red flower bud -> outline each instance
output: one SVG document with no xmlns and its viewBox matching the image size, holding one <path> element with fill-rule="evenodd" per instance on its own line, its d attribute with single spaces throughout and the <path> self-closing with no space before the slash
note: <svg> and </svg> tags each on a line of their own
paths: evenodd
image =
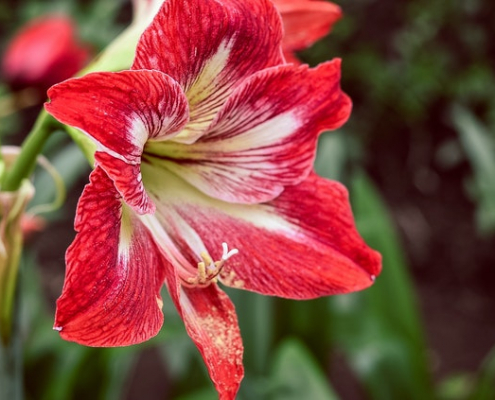
<svg viewBox="0 0 495 400">
<path fill-rule="evenodd" d="M 36 87 L 44 91 L 49 87 L 72 76 L 82 68 L 89 58 L 89 49 L 78 42 L 75 36 L 74 22 L 66 16 L 60 15 L 51 15 L 35 19 L 22 28 L 13 39 L 7 49 L 2 62 L 2 67 L 4 78 L 13 88 L 18 89 L 29 87 Z"/>
</svg>

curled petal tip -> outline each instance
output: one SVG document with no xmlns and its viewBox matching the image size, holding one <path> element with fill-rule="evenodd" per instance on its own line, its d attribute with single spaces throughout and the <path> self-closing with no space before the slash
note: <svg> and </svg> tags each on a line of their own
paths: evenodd
<svg viewBox="0 0 495 400">
<path fill-rule="evenodd" d="M 53 329 L 54 330 L 58 332 L 61 332 L 63 329 L 63 327 L 59 326 L 54 326 Z"/>
</svg>

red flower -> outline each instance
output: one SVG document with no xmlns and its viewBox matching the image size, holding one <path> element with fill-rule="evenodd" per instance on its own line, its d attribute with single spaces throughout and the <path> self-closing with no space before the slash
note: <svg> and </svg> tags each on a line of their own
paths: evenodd
<svg viewBox="0 0 495 400">
<path fill-rule="evenodd" d="M 97 143 L 96 166 L 79 202 L 75 224 L 77 235 L 66 255 L 67 271 L 63 292 L 57 303 L 55 327 L 65 339 L 92 346 L 119 346 L 141 342 L 155 335 L 162 325 L 160 288 L 165 283 L 189 334 L 201 352 L 221 399 L 233 399 L 243 375 L 242 356 L 243 349 L 234 307 L 217 283 L 265 294 L 297 299 L 306 299 L 362 289 L 371 285 L 380 268 L 380 255 L 367 247 L 356 231 L 345 189 L 339 183 L 319 178 L 312 171 L 318 133 L 339 127 L 350 116 L 351 100 L 339 89 L 340 61 L 327 62 L 314 69 L 285 64 L 280 49 L 282 33 L 280 17 L 269 0 L 167 0 L 140 40 L 131 71 L 95 73 L 51 87 L 46 110 L 61 122 L 79 128 Z M 229 251 L 223 241 L 237 249 Z"/>
<path fill-rule="evenodd" d="M 334 23 L 340 19 L 342 15 L 340 7 L 330 2 L 324 1 L 302 0 L 272 0 L 280 12 L 282 17 L 285 33 L 283 41 L 284 56 L 288 62 L 300 63 L 294 54 L 295 51 L 302 50 L 310 46 L 329 33 Z"/>
<path fill-rule="evenodd" d="M 72 76 L 82 68 L 88 59 L 89 55 L 88 49 L 80 45 L 75 39 L 74 24 L 70 18 L 60 15 L 43 16 L 32 21 L 22 29 L 13 39 L 7 49 L 3 59 L 3 73 L 5 78 L 14 88 L 37 87 L 44 91 L 52 85 L 62 81 Z"/>
</svg>

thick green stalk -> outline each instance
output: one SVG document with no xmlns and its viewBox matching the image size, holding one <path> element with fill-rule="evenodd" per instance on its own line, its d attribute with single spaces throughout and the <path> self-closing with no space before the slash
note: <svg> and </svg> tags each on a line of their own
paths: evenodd
<svg viewBox="0 0 495 400">
<path fill-rule="evenodd" d="M 19 155 L 12 166 L 6 173 L 2 181 L 1 190 L 5 192 L 9 192 L 18 190 L 22 181 L 30 176 L 37 162 L 37 157 L 41 152 L 43 147 L 50 135 L 56 128 L 58 124 L 44 109 L 40 114 L 32 130 L 24 142 Z"/>
<path fill-rule="evenodd" d="M 19 400 L 23 400 L 23 368 L 22 339 L 20 321 L 20 312 L 19 279 L 14 301 L 13 318 L 11 329 L 11 339 L 7 344 L 0 340 L 0 399 Z"/>
</svg>

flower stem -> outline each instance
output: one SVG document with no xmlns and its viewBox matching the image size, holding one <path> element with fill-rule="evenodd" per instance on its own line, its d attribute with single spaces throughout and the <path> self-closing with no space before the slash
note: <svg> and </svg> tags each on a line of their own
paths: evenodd
<svg viewBox="0 0 495 400">
<path fill-rule="evenodd" d="M 44 109 L 40 114 L 32 130 L 24 142 L 19 155 L 12 166 L 2 179 L 1 191 L 14 191 L 18 190 L 21 184 L 22 180 L 28 178 L 31 174 L 36 164 L 37 157 L 41 152 L 44 145 L 50 135 L 56 128 L 58 124 Z"/>
<path fill-rule="evenodd" d="M 19 400 L 23 400 L 23 371 L 22 366 L 23 362 L 21 326 L 20 321 L 20 302 L 19 279 L 18 282 L 14 301 L 13 318 L 10 335 L 10 340 L 6 342 L 0 339 L 0 399 Z"/>
</svg>

